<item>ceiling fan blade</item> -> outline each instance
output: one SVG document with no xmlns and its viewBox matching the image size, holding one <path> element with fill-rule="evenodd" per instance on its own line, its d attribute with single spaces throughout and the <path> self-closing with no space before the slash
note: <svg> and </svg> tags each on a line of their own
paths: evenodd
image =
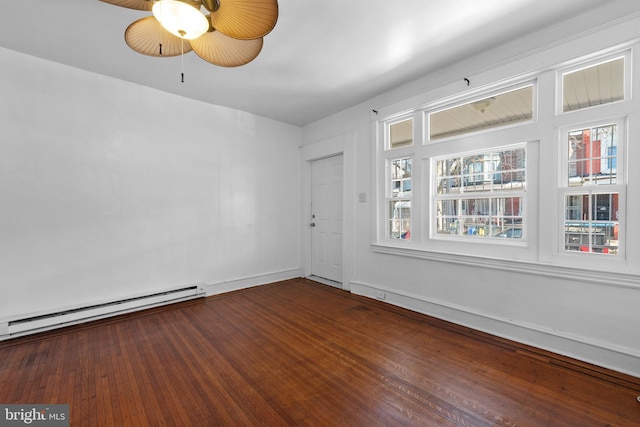
<svg viewBox="0 0 640 427">
<path fill-rule="evenodd" d="M 100 0 L 100 1 L 114 5 L 137 10 L 152 11 L 153 1 L 147 0 Z"/>
<path fill-rule="evenodd" d="M 277 0 L 219 0 L 219 6 L 216 11 L 211 12 L 211 23 L 214 28 L 223 33 L 233 38 L 247 40 L 263 37 L 271 31 L 275 26 L 278 16 L 278 5 Z"/>
<path fill-rule="evenodd" d="M 263 45 L 263 39 L 259 38 L 248 40 L 239 40 L 228 36 L 218 31 L 214 30 L 205 34 L 198 38 L 190 41 L 194 52 L 204 60 L 218 66 L 229 67 L 234 67 L 244 65 L 250 62 L 257 57 L 261 50 Z"/>
<path fill-rule="evenodd" d="M 177 56 L 192 51 L 192 46 L 188 40 L 184 40 L 173 35 L 164 29 L 158 21 L 152 15 L 138 20 L 132 23 L 125 31 L 125 40 L 129 47 L 140 54 L 158 57 L 166 57 Z"/>
</svg>

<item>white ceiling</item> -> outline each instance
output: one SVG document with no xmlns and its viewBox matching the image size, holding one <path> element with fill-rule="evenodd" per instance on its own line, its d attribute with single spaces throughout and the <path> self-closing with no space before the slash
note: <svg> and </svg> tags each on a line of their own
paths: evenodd
<svg viewBox="0 0 640 427">
<path fill-rule="evenodd" d="M 129 49 L 124 40 L 123 32 L 131 22 L 150 13 L 122 8 L 95 0 L 0 0 L 0 46 L 27 54 L 211 103 L 242 110 L 296 125 L 304 125 L 369 99 L 381 93 L 455 62 L 613 0 L 407 0 L 393 1 L 371 0 L 279 0 L 279 18 L 275 29 L 265 37 L 263 50 L 256 60 L 242 67 L 224 68 L 213 66 L 191 53 L 182 58 L 156 58 L 140 55 Z M 182 66 L 185 74 L 185 83 L 179 82 Z"/>
</svg>

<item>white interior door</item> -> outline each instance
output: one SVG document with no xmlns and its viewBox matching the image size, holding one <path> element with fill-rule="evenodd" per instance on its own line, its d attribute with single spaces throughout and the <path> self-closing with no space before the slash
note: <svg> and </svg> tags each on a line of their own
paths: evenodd
<svg viewBox="0 0 640 427">
<path fill-rule="evenodd" d="M 312 162 L 312 181 L 311 208 L 312 218 L 310 218 L 312 251 L 311 258 L 311 275 L 326 279 L 342 284 L 343 262 L 342 264 L 343 226 L 343 156 L 339 155 Z"/>
</svg>

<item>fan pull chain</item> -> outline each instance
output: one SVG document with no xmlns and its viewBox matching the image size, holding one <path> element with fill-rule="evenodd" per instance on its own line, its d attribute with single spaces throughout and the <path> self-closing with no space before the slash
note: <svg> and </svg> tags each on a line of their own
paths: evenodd
<svg viewBox="0 0 640 427">
<path fill-rule="evenodd" d="M 184 83 L 184 38 L 181 38 L 181 82 Z"/>
<path fill-rule="evenodd" d="M 159 43 L 159 55 L 160 55 L 164 54 L 162 52 L 162 43 Z"/>
</svg>

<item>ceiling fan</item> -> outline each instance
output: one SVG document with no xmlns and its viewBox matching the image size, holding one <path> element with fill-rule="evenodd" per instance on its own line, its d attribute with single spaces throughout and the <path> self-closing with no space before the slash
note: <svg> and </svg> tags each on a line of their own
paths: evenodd
<svg viewBox="0 0 640 427">
<path fill-rule="evenodd" d="M 275 26 L 278 16 L 278 0 L 99 0 L 107 3 L 135 10 L 152 11 L 153 15 L 136 20 L 125 31 L 125 40 L 129 47 L 140 54 L 157 57 L 169 57 L 181 55 L 193 51 L 202 59 L 216 65 L 226 67 L 234 67 L 247 64 L 257 57 L 263 47 L 263 39 Z"/>
</svg>

